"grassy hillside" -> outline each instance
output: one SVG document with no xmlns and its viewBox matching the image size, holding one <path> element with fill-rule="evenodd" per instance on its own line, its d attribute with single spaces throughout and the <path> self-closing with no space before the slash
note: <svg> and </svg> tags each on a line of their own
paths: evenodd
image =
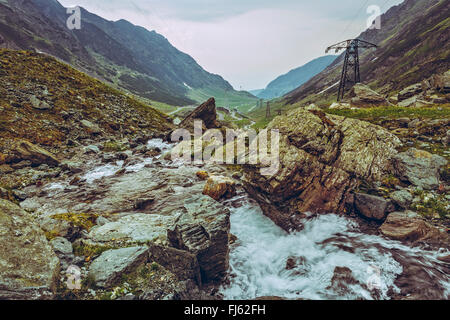
<svg viewBox="0 0 450 320">
<path fill-rule="evenodd" d="M 66 26 L 67 11 L 57 0 L 1 0 L 0 5 L 0 47 L 13 49 L 36 50 L 56 57 L 92 76 L 105 81 L 117 88 L 146 99 L 165 103 L 176 106 L 196 104 L 204 101 L 203 99 L 195 100 L 197 90 L 204 91 L 210 88 L 218 91 L 231 92 L 235 96 L 245 99 L 248 94 L 235 91 L 229 83 L 219 76 L 205 71 L 193 58 L 177 49 L 164 37 L 154 31 L 150 31 L 124 20 L 109 21 L 82 9 L 82 29 L 70 31 Z"/>
<path fill-rule="evenodd" d="M 26 139 L 33 143 L 55 148 L 66 144 L 69 139 L 79 140 L 89 137 L 89 129 L 81 125 L 82 121 L 86 119 L 99 127 L 99 135 L 106 137 L 117 137 L 136 134 L 163 135 L 174 126 L 167 116 L 151 107 L 140 102 L 65 64 L 45 55 L 27 51 L 19 51 L 0 49 L 0 150 L 6 147 L 10 140 L 20 138 Z M 40 108 L 36 107 L 40 102 Z"/>
</svg>

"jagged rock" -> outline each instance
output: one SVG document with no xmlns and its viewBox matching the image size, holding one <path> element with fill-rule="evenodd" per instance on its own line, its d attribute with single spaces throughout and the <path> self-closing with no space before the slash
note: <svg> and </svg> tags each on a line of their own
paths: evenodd
<svg viewBox="0 0 450 320">
<path fill-rule="evenodd" d="M 421 150 L 411 148 L 404 152 L 400 153 L 393 158 L 393 161 L 396 174 L 401 180 L 407 181 L 416 186 L 428 190 L 439 188 L 439 168 L 446 165 L 447 161 L 443 157 Z"/>
<path fill-rule="evenodd" d="M 418 214 L 410 211 L 406 212 L 394 212 L 389 214 L 382 226 L 380 228 L 381 233 L 387 237 L 395 240 L 406 241 L 415 241 L 435 237 L 439 235 L 439 231 L 428 223 L 421 219 Z"/>
<path fill-rule="evenodd" d="M 97 154 L 100 153 L 100 149 L 97 146 L 93 145 L 89 145 L 84 148 L 84 151 L 86 154 L 93 153 Z"/>
<path fill-rule="evenodd" d="M 430 98 L 432 104 L 444 104 L 448 102 L 448 100 L 444 97 L 443 97 L 436 95 L 432 95 Z"/>
<path fill-rule="evenodd" d="M 88 130 L 88 132 L 93 134 L 97 134 L 101 133 L 101 130 L 99 126 L 98 125 L 91 122 L 87 120 L 81 120 L 80 122 L 83 127 Z"/>
<path fill-rule="evenodd" d="M 204 195 L 207 195 L 217 201 L 222 198 L 228 199 L 236 195 L 236 190 L 235 183 L 232 179 L 222 176 L 211 176 L 206 183 L 203 192 Z"/>
<path fill-rule="evenodd" d="M 449 70 L 443 74 L 439 75 L 435 75 L 430 78 L 430 83 L 433 88 L 438 91 L 442 93 L 450 93 L 450 70 Z"/>
<path fill-rule="evenodd" d="M 372 106 L 385 105 L 389 104 L 385 98 L 381 95 L 374 91 L 364 84 L 359 83 L 354 85 L 350 92 L 351 104 L 357 106 Z"/>
<path fill-rule="evenodd" d="M 31 95 L 33 96 L 30 96 L 30 103 L 32 104 L 33 108 L 40 110 L 47 110 L 52 109 L 52 105 L 51 107 L 47 102 L 39 100 L 35 95 Z"/>
<path fill-rule="evenodd" d="M 390 197 L 393 201 L 396 204 L 400 207 L 405 209 L 409 207 L 413 200 L 413 196 L 412 195 L 409 191 L 405 190 L 399 190 L 392 192 L 390 195 Z"/>
<path fill-rule="evenodd" d="M 158 244 L 167 245 L 167 226 L 173 223 L 173 218 L 169 216 L 165 216 L 156 214 L 133 214 L 121 218 L 116 221 L 107 223 L 93 227 L 86 238 L 96 244 L 108 245 L 112 245 L 116 242 L 123 244 L 130 244 L 138 242 L 144 243 L 148 241 Z"/>
<path fill-rule="evenodd" d="M 351 109 L 351 108 L 350 104 L 346 103 L 335 103 L 337 102 L 333 103 L 329 106 L 329 109 L 335 109 L 339 110 L 346 109 Z"/>
<path fill-rule="evenodd" d="M 383 220 L 386 216 L 388 212 L 388 201 L 384 198 L 366 194 L 359 193 L 355 193 L 354 198 L 354 203 L 356 211 L 363 216 L 370 219 L 377 220 Z"/>
<path fill-rule="evenodd" d="M 413 97 L 408 98 L 398 103 L 398 106 L 403 107 L 417 107 L 421 105 L 421 101 L 417 96 L 413 96 Z"/>
<path fill-rule="evenodd" d="M 185 128 L 189 130 L 193 130 L 194 120 L 198 119 L 203 121 L 204 129 L 218 128 L 221 126 L 217 121 L 217 116 L 215 102 L 215 98 L 210 98 L 209 100 L 202 104 L 189 114 L 179 125 L 180 128 Z"/>
<path fill-rule="evenodd" d="M 412 85 L 404 89 L 398 93 L 398 101 L 402 101 L 412 97 L 422 92 L 422 85 L 419 83 Z"/>
<path fill-rule="evenodd" d="M 229 257 L 229 246 L 228 242 L 229 238 L 230 216 L 229 210 L 207 196 L 196 196 L 184 201 L 185 213 L 178 217 L 175 223 L 168 229 L 168 237 L 172 246 L 178 249 L 185 250 L 193 254 L 197 257 L 201 272 L 202 282 L 219 281 L 224 277 L 228 269 Z"/>
<path fill-rule="evenodd" d="M 59 261 L 53 250 L 49 244 L 43 232 L 36 224 L 32 217 L 26 212 L 16 205 L 6 200 L 0 200 L 0 244 L 0 287 L 0 299 L 52 299 L 56 287 L 56 283 L 59 270 Z"/>
<path fill-rule="evenodd" d="M 16 140 L 11 149 L 11 153 L 9 157 L 10 162 L 19 162 L 25 160 L 29 160 L 35 165 L 47 164 L 51 166 L 56 166 L 59 164 L 59 160 L 53 155 L 49 152 L 25 140 Z"/>
<path fill-rule="evenodd" d="M 267 129 L 278 129 L 281 135 L 280 146 L 280 169 L 277 175 L 271 176 L 265 176 L 261 174 L 259 165 L 244 165 L 244 187 L 260 204 L 265 214 L 285 230 L 302 228 L 299 220 L 305 212 L 322 213 L 339 213 L 345 210 L 346 199 L 351 191 L 358 185 L 360 179 L 372 181 L 380 180 L 390 169 L 390 160 L 397 152 L 395 148 L 401 145 L 400 140 L 383 128 L 366 122 L 332 115 L 327 115 L 314 110 L 309 112 L 298 108 L 287 116 L 275 118 L 269 125 Z"/>
<path fill-rule="evenodd" d="M 108 250 L 104 252 L 96 259 L 92 263 L 89 268 L 89 275 L 95 282 L 97 286 L 104 288 L 110 288 L 120 280 L 122 275 L 133 271 L 140 265 L 148 261 L 148 248 L 140 246 L 134 247 Z"/>
<path fill-rule="evenodd" d="M 68 255 L 73 253 L 73 250 L 71 242 L 70 242 L 66 239 L 62 237 L 56 237 L 50 241 L 50 243 L 56 253 L 59 253 L 64 255 Z"/>
<path fill-rule="evenodd" d="M 32 163 L 32 162 L 28 160 L 23 160 L 25 161 L 19 161 L 21 162 L 11 164 L 11 167 L 16 170 L 22 169 L 27 167 L 31 167 Z"/>
</svg>

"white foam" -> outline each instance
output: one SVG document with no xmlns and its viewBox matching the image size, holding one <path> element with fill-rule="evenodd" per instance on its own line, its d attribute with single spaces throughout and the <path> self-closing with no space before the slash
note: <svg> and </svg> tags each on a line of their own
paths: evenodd
<svg viewBox="0 0 450 320">
<path fill-rule="evenodd" d="M 159 139 L 152 139 L 147 142 L 147 147 L 152 148 L 158 148 L 163 151 L 166 150 L 170 149 L 172 148 L 172 144 L 169 143 L 162 140 L 163 139 L 157 138 Z"/>
<path fill-rule="evenodd" d="M 92 183 L 97 180 L 102 178 L 105 177 L 113 176 L 117 171 L 121 169 L 124 162 L 125 161 L 118 161 L 114 164 L 108 164 L 96 167 L 93 169 L 87 172 L 81 179 L 85 179 L 88 184 Z"/>
<path fill-rule="evenodd" d="M 371 280 L 378 285 L 378 291 L 381 299 L 388 299 L 388 289 L 399 292 L 393 282 L 403 271 L 402 265 L 393 258 L 390 249 L 398 249 L 413 257 L 417 253 L 422 257 L 427 256 L 430 261 L 434 259 L 432 254 L 408 247 L 397 242 L 388 240 L 381 237 L 359 233 L 356 228 L 357 224 L 348 218 L 332 214 L 320 215 L 313 219 L 306 221 L 304 229 L 300 232 L 288 234 L 275 225 L 271 220 L 263 215 L 259 207 L 249 203 L 240 208 L 232 208 L 231 225 L 231 233 L 237 236 L 238 240 L 230 253 L 231 284 L 220 289 L 226 299 L 252 299 L 263 296 L 279 296 L 290 299 L 372 299 L 371 291 L 367 287 Z M 335 267 L 346 267 L 352 269 L 352 275 L 360 284 L 348 285 L 346 292 L 337 292 L 330 288 Z M 286 270 L 286 263 L 289 257 L 303 257 L 305 263 L 291 270 Z M 345 251 L 342 246 L 347 246 Z"/>
</svg>

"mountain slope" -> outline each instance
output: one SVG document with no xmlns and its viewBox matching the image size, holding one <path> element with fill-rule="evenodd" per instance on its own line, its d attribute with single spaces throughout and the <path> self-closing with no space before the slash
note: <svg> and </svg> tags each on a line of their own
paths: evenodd
<svg viewBox="0 0 450 320">
<path fill-rule="evenodd" d="M 449 15 L 450 11 L 450 2 L 443 0 L 406 0 L 401 4 L 390 9 L 381 17 L 382 25 L 381 30 L 368 30 L 362 33 L 358 38 L 374 43 L 380 46 L 375 50 L 363 51 L 360 55 L 361 72 L 362 82 L 383 94 L 390 95 L 409 85 L 419 82 L 433 74 L 446 72 L 450 67 L 450 43 L 449 39 L 450 31 Z M 300 87 L 284 97 L 287 104 L 316 102 L 321 103 L 329 103 L 335 100 L 337 95 L 337 87 L 330 88 L 339 81 L 343 60 L 343 53 L 338 59 L 322 72 Z"/>
<path fill-rule="evenodd" d="M 199 101 L 191 98 L 191 91 L 209 88 L 241 98 L 245 101 L 256 99 L 234 90 L 231 85 L 219 76 L 207 72 L 191 57 L 172 46 L 167 39 L 157 33 L 134 25 L 124 20 L 120 20 L 116 22 L 108 21 L 83 9 L 81 11 L 81 29 L 71 31 L 66 26 L 66 20 L 69 16 L 64 7 L 55 0 L 2 0 L 0 4 L 0 47 L 19 49 L 34 49 L 50 54 L 116 86 L 144 98 L 176 105 L 194 104 Z"/>
<path fill-rule="evenodd" d="M 119 140 L 125 136 L 131 135 L 163 136 L 174 127 L 170 120 L 160 112 L 139 102 L 51 57 L 28 51 L 23 51 L 0 49 L 0 158 L 12 140 L 19 139 L 26 139 L 32 143 L 46 146 L 51 149 L 57 150 L 61 147 L 66 150 L 68 145 L 73 145 L 93 138 Z"/>
<path fill-rule="evenodd" d="M 328 55 L 330 56 L 325 56 L 315 59 L 308 63 L 302 66 L 292 70 L 285 74 L 278 77 L 270 83 L 265 89 L 260 92 L 257 92 L 257 96 L 264 99 L 271 99 L 275 98 L 280 97 L 289 92 L 300 86 L 316 75 L 322 71 L 332 63 L 337 57 L 333 55 Z"/>
</svg>

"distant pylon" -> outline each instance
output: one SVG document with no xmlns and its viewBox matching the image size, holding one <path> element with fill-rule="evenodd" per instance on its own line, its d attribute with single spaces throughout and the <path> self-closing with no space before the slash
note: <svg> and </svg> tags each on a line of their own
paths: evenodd
<svg viewBox="0 0 450 320">
<path fill-rule="evenodd" d="M 326 53 L 333 49 L 334 49 L 336 53 L 343 49 L 347 50 L 346 51 L 343 68 L 341 76 L 339 88 L 337 101 L 342 100 L 344 96 L 346 88 L 352 87 L 355 84 L 361 82 L 360 70 L 359 61 L 359 48 L 376 48 L 376 45 L 366 41 L 358 39 L 350 39 L 331 46 L 326 49 Z"/>
<path fill-rule="evenodd" d="M 270 107 L 270 103 L 271 102 L 267 101 L 266 113 L 266 117 L 267 119 L 271 117 Z"/>
</svg>

